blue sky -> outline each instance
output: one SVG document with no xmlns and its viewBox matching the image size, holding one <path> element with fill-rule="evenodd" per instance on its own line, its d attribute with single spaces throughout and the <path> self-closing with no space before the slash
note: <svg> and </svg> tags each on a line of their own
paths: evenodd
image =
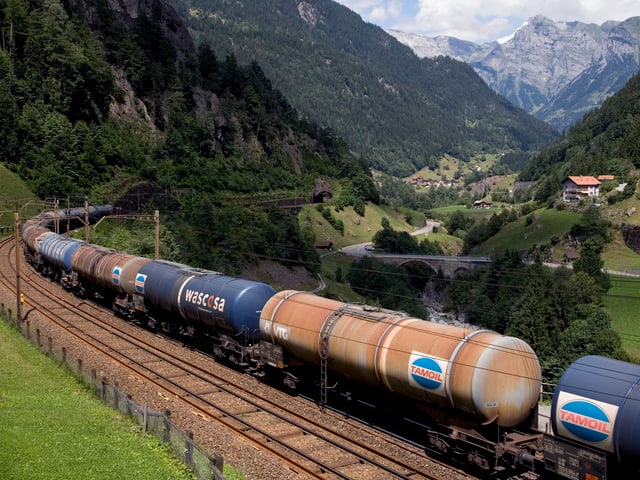
<svg viewBox="0 0 640 480">
<path fill-rule="evenodd" d="M 447 35 L 479 43 L 500 39 L 508 36 L 525 23 L 528 18 L 541 14 L 556 22 L 575 21 L 600 24 L 608 20 L 621 21 L 633 16 L 640 16 L 640 0 L 446 0 L 335 0 L 357 13 L 366 21 L 387 29 L 391 28 L 430 36 Z"/>
</svg>

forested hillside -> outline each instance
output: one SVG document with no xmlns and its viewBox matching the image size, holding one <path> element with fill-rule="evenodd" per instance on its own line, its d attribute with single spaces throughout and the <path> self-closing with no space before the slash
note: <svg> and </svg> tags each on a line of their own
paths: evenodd
<svg viewBox="0 0 640 480">
<path fill-rule="evenodd" d="M 538 151 L 548 145 L 556 136 L 549 126 L 514 107 L 504 98 L 495 94 L 468 65 L 446 57 L 420 60 L 412 51 L 380 28 L 362 21 L 360 17 L 343 6 L 329 0 L 251 0 L 240 2 L 217 0 L 169 0 L 187 23 L 196 43 L 208 43 L 221 57 L 232 52 L 242 65 L 257 60 L 277 88 L 282 91 L 304 117 L 331 127 L 343 137 L 355 151 L 366 157 L 372 166 L 389 174 L 402 177 L 438 161 L 445 153 L 463 159 L 486 152 L 521 151 Z"/>
<path fill-rule="evenodd" d="M 533 158 L 520 174 L 520 180 L 539 180 L 541 184 L 536 195 L 538 199 L 545 200 L 559 191 L 561 187 L 560 182 L 569 175 L 591 175 L 612 174 L 622 181 L 628 179 L 630 172 L 640 167 L 640 75 L 634 75 L 620 91 L 605 101 L 602 107 L 588 114 L 556 143 Z"/>
<path fill-rule="evenodd" d="M 263 254 L 314 269 L 318 262 L 311 232 L 300 232 L 294 217 L 280 211 L 254 207 L 261 201 L 279 196 L 310 198 L 317 181 L 330 186 L 342 203 L 363 206 L 366 201 L 379 199 L 365 162 L 354 157 L 343 140 L 330 131 L 303 120 L 268 80 L 257 63 L 241 66 L 232 54 L 219 59 L 211 48 L 203 45 L 196 51 L 186 29 L 170 7 L 159 2 L 131 4 L 132 14 L 125 10 L 112 11 L 102 0 L 73 1 L 71 6 L 55 0 L 12 0 L 4 3 L 0 14 L 3 42 L 0 52 L 0 160 L 20 175 L 37 196 L 70 198 L 77 203 L 87 194 L 92 201 L 110 201 L 129 209 L 161 207 L 166 233 L 179 248 L 180 259 L 202 267 L 233 270 Z"/>
</svg>

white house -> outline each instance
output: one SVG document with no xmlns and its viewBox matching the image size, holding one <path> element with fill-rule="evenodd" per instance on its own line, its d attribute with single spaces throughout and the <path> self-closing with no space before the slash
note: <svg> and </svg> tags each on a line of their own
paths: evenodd
<svg viewBox="0 0 640 480">
<path fill-rule="evenodd" d="M 592 176 L 569 176 L 562 182 L 563 192 L 563 201 L 571 203 L 576 203 L 585 198 L 593 198 L 599 196 L 599 188 L 601 182 Z"/>
</svg>

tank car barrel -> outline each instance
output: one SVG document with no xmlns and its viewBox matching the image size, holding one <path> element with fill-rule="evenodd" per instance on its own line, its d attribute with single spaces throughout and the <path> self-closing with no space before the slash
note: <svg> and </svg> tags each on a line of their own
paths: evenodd
<svg viewBox="0 0 640 480">
<path fill-rule="evenodd" d="M 260 324 L 262 340 L 280 345 L 290 354 L 308 363 L 319 365 L 324 355 L 330 369 L 358 382 L 379 388 L 447 410 L 454 410 L 484 423 L 494 422 L 503 427 L 515 426 L 524 421 L 536 407 L 540 392 L 541 372 L 537 357 L 529 345 L 519 339 L 484 330 L 471 330 L 428 321 L 385 310 L 375 310 L 359 305 L 349 305 L 304 292 L 284 291 L 275 295 L 264 307 Z"/>
</svg>

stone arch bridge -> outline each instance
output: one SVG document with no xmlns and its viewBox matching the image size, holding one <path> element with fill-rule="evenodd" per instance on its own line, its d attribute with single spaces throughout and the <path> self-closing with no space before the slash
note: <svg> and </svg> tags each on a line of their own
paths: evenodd
<svg viewBox="0 0 640 480">
<path fill-rule="evenodd" d="M 366 252 L 372 257 L 380 261 L 391 264 L 402 265 L 411 262 L 418 262 L 426 264 L 436 272 L 441 270 L 446 278 L 452 278 L 460 274 L 469 273 L 477 269 L 489 266 L 492 261 L 490 257 L 460 256 L 427 255 L 409 254 L 391 254 L 372 252 Z"/>
</svg>

